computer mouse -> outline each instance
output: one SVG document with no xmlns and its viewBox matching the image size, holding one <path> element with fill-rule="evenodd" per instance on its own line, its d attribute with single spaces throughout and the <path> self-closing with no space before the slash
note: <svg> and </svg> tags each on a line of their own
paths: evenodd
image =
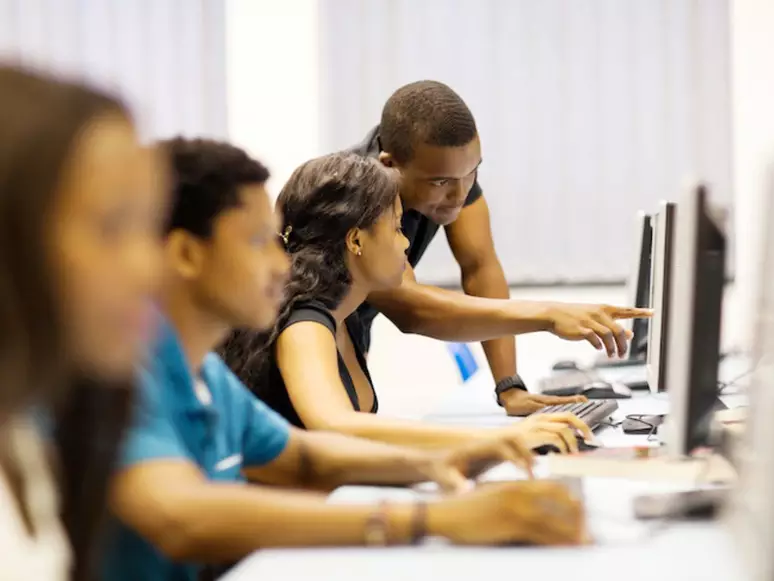
<svg viewBox="0 0 774 581">
<path fill-rule="evenodd" d="M 575 370 L 579 369 L 577 362 L 570 360 L 560 360 L 554 364 L 552 368 L 554 371 Z"/>
<path fill-rule="evenodd" d="M 583 438 L 579 437 L 577 439 L 579 452 L 593 451 L 599 448 L 600 446 L 587 442 Z"/>
<path fill-rule="evenodd" d="M 556 446 L 551 444 L 545 444 L 532 449 L 533 453 L 537 455 L 541 455 L 556 454 L 560 453 L 560 449 Z"/>
<path fill-rule="evenodd" d="M 533 452 L 538 455 L 559 454 L 560 450 L 557 446 L 550 444 L 546 444 L 533 448 Z M 579 452 L 589 451 L 598 449 L 599 446 L 586 442 L 582 437 L 576 435 Z"/>
<path fill-rule="evenodd" d="M 616 384 L 600 381 L 594 381 L 584 386 L 580 393 L 590 399 L 626 399 L 631 398 L 631 390 L 623 384 Z"/>
<path fill-rule="evenodd" d="M 658 427 L 663 423 L 664 415 L 630 415 L 625 418 L 621 425 L 623 432 L 629 435 L 648 435 L 657 432 Z"/>
</svg>

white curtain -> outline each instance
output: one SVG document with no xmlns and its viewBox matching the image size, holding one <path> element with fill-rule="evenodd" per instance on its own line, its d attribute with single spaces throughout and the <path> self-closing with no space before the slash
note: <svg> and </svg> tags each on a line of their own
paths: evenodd
<svg viewBox="0 0 774 581">
<path fill-rule="evenodd" d="M 130 104 L 145 136 L 154 138 L 182 134 L 224 137 L 226 132 L 224 31 L 224 0 L 0 0 L 0 60 L 34 67 L 87 81 L 96 86 L 117 92 Z"/>
<path fill-rule="evenodd" d="M 634 217 L 637 209 L 654 210 L 659 199 L 678 197 L 685 177 L 705 178 L 713 187 L 714 199 L 725 204 L 731 201 L 728 1 L 724 0 L 320 0 L 321 27 L 322 141 L 328 151 L 357 142 L 378 120 L 383 102 L 398 86 L 424 77 L 446 82 L 461 94 L 475 114 L 482 139 L 484 163 L 479 176 L 490 207 L 497 248 L 511 283 L 623 280 L 631 268 Z M 434 243 L 417 271 L 424 281 L 457 284 L 458 271 L 443 240 Z"/>
</svg>

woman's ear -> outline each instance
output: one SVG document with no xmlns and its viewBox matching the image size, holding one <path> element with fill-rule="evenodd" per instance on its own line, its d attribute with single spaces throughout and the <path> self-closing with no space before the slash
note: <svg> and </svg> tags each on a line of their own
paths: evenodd
<svg viewBox="0 0 774 581">
<path fill-rule="evenodd" d="M 379 161 L 386 167 L 395 167 L 395 162 L 390 153 L 385 152 L 381 151 L 378 157 Z"/>
<path fill-rule="evenodd" d="M 204 249 L 200 240 L 183 230 L 174 230 L 167 237 L 165 245 L 165 254 L 167 262 L 172 271 L 182 278 L 188 280 L 194 279 L 201 275 L 204 268 Z"/>
<path fill-rule="evenodd" d="M 358 228 L 353 228 L 347 233 L 346 238 L 346 246 L 348 251 L 356 256 L 362 255 L 362 231 Z"/>
</svg>

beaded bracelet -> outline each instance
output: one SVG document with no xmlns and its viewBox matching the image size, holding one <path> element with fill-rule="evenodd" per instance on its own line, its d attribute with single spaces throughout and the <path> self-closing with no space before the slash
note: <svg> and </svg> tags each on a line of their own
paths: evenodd
<svg viewBox="0 0 774 581">
<path fill-rule="evenodd" d="M 388 506 L 386 502 L 382 502 L 377 509 L 369 517 L 366 523 L 365 534 L 365 542 L 366 546 L 377 547 L 384 547 L 388 545 L 388 537 L 387 533 L 388 523 L 388 517 L 387 510 Z"/>
</svg>

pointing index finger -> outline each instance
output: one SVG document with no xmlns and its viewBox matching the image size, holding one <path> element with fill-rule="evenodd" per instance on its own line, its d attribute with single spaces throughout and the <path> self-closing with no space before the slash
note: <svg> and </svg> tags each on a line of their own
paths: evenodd
<svg viewBox="0 0 774 581">
<path fill-rule="evenodd" d="M 615 319 L 625 319 L 648 318 L 653 317 L 653 310 L 645 308 L 621 307 L 610 307 L 607 311 L 608 315 Z"/>
</svg>

